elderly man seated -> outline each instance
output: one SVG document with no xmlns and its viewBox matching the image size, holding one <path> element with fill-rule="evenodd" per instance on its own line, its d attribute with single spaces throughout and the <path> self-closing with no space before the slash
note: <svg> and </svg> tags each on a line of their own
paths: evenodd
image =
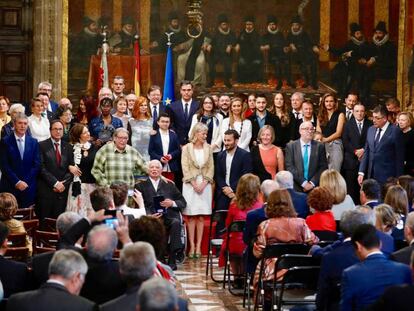
<svg viewBox="0 0 414 311">
<path fill-rule="evenodd" d="M 160 161 L 156 160 L 151 160 L 148 165 L 148 178 L 144 181 L 136 184 L 135 188 L 142 194 L 147 215 L 153 215 L 162 219 L 169 233 L 169 259 L 168 263 L 173 270 L 176 270 L 176 254 L 183 246 L 181 240 L 181 217 L 180 212 L 185 208 L 187 203 L 178 188 L 172 183 L 167 181 L 161 177 L 162 169 L 163 167 Z"/>
</svg>

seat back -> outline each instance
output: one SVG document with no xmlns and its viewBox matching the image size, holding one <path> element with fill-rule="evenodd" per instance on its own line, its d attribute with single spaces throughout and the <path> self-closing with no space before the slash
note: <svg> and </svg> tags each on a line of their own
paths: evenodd
<svg viewBox="0 0 414 311">
<path fill-rule="evenodd" d="M 313 233 L 318 237 L 320 241 L 336 241 L 339 237 L 338 238 L 338 233 L 334 231 L 322 230 L 314 230 Z"/>
<path fill-rule="evenodd" d="M 26 233 L 16 233 L 14 234 L 10 234 L 7 236 L 8 242 L 8 246 L 9 248 L 20 247 L 26 247 Z"/>
<path fill-rule="evenodd" d="M 37 230 L 35 234 L 35 251 L 37 251 L 37 248 L 40 247 L 45 248 L 56 249 L 56 247 L 58 239 L 58 233 L 54 232 L 50 232 L 42 231 Z"/>
<path fill-rule="evenodd" d="M 299 266 L 319 266 L 320 264 L 320 259 L 314 257 L 310 255 L 296 254 L 285 254 L 278 258 L 276 265 L 275 272 L 281 269 L 288 269 L 292 267 Z"/>
<path fill-rule="evenodd" d="M 30 207 L 17 209 L 16 213 L 13 217 L 14 219 L 21 220 L 30 220 L 35 218 L 34 207 L 32 206 Z"/>
<path fill-rule="evenodd" d="M 212 231 L 213 225 L 220 222 L 223 223 L 225 222 L 228 212 L 227 210 L 217 210 L 212 212 L 210 223 L 210 237 L 212 233 Z M 220 231 L 218 235 L 216 232 L 216 236 L 223 234 L 225 231 L 225 227 L 221 233 Z"/>
<path fill-rule="evenodd" d="M 316 291 L 317 289 L 320 267 L 318 266 L 295 266 L 288 269 L 286 273 L 283 277 L 282 284 L 282 290 L 288 288 L 298 288 L 312 290 Z M 281 297 L 282 300 L 282 294 Z"/>
<path fill-rule="evenodd" d="M 24 220 L 22 221 L 25 229 L 28 235 L 33 239 L 35 234 L 35 231 L 38 229 L 39 225 L 39 220 L 37 219 L 34 219 L 30 220 Z"/>
<path fill-rule="evenodd" d="M 301 243 L 277 243 L 266 246 L 263 256 L 263 259 L 275 258 L 279 258 L 281 256 L 285 254 L 308 254 L 308 253 L 310 249 L 310 245 L 305 244 Z"/>
<path fill-rule="evenodd" d="M 28 259 L 29 249 L 26 247 L 8 247 L 4 256 L 5 258 L 17 261 L 25 262 L 26 263 Z"/>
<path fill-rule="evenodd" d="M 45 218 L 43 222 L 43 226 L 45 226 L 41 229 L 44 231 L 51 232 L 56 232 L 56 219 L 52 218 Z"/>
</svg>

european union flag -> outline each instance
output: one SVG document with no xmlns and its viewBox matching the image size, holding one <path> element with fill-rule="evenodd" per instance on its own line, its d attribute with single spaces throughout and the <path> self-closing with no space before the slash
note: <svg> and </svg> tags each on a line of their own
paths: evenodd
<svg viewBox="0 0 414 311">
<path fill-rule="evenodd" d="M 165 77 L 164 84 L 163 103 L 164 105 L 168 105 L 175 100 L 174 89 L 174 80 L 173 61 L 173 57 L 172 53 L 171 44 L 169 43 L 168 45 L 166 62 Z"/>
</svg>

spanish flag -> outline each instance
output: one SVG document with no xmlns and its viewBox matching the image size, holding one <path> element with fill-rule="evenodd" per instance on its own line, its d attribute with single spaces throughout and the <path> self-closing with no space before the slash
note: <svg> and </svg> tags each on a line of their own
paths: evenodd
<svg viewBox="0 0 414 311">
<path fill-rule="evenodd" d="M 140 53 L 139 40 L 138 36 L 135 37 L 134 50 L 135 65 L 134 68 L 134 88 L 135 94 L 136 96 L 140 96 Z"/>
</svg>

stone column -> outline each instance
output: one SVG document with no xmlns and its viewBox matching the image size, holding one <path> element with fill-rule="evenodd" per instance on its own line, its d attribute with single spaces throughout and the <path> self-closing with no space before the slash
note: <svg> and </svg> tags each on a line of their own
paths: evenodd
<svg viewBox="0 0 414 311">
<path fill-rule="evenodd" d="M 34 2 L 34 10 L 33 14 L 34 18 L 33 49 L 34 61 L 33 82 L 34 80 L 33 91 L 36 95 L 38 83 L 42 81 L 49 81 L 53 86 L 53 90 L 52 99 L 59 99 L 67 94 L 67 58 L 68 20 L 68 0 L 38 0 Z"/>
</svg>

